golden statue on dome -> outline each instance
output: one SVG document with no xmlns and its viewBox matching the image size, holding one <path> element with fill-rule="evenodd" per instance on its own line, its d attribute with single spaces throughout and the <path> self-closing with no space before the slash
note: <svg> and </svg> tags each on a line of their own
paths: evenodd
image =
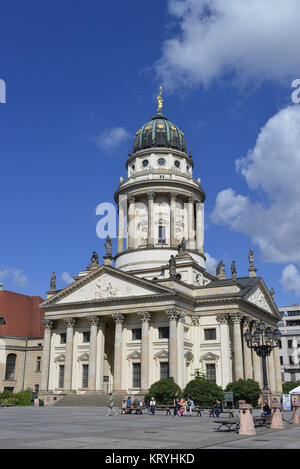
<svg viewBox="0 0 300 469">
<path fill-rule="evenodd" d="M 158 113 L 162 113 L 163 101 L 162 96 L 161 98 L 162 90 L 162 86 L 160 86 L 160 92 L 157 97 L 158 105 L 157 111 Z"/>
</svg>

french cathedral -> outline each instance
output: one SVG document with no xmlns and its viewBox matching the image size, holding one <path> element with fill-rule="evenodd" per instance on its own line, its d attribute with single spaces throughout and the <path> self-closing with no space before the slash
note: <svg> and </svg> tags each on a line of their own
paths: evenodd
<svg viewBox="0 0 300 469">
<path fill-rule="evenodd" d="M 184 133 L 162 114 L 162 97 L 159 93 L 157 114 L 137 131 L 126 163 L 127 179 L 121 178 L 114 197 L 118 210 L 118 228 L 117 251 L 113 256 L 110 235 L 106 241 L 106 254 L 101 266 L 97 253 L 93 252 L 90 264 L 81 270 L 70 285 L 57 291 L 54 275 L 45 301 L 40 305 L 44 312 L 44 339 L 41 372 L 40 393 L 48 404 L 59 396 L 71 393 L 116 393 L 145 394 L 151 384 L 162 378 L 172 377 L 182 390 L 198 371 L 223 388 L 234 380 L 251 378 L 262 384 L 261 359 L 248 346 L 243 336 L 246 330 L 253 330 L 261 320 L 274 330 L 281 316 L 270 292 L 254 266 L 253 251 L 249 252 L 249 275 L 238 278 L 234 261 L 231 267 L 231 276 L 227 278 L 222 260 L 213 275 L 207 271 L 204 250 L 204 206 L 206 195 L 199 179 L 193 177 L 194 162 L 186 144 Z M 281 393 L 282 387 L 278 348 L 275 348 L 267 359 L 269 387 L 273 393 Z"/>
</svg>

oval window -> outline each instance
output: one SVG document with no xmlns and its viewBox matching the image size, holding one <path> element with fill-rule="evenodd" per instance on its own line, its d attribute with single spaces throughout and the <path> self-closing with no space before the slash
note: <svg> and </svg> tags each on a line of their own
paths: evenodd
<svg viewBox="0 0 300 469">
<path fill-rule="evenodd" d="M 180 168 L 180 162 L 177 160 L 176 159 L 174 165 L 175 163 L 175 167 Z"/>
<path fill-rule="evenodd" d="M 149 163 L 148 160 L 143 160 L 142 163 L 143 167 L 147 167 Z"/>
<path fill-rule="evenodd" d="M 165 159 L 161 158 L 159 160 L 158 158 L 158 163 L 161 167 L 162 166 L 165 164 Z"/>
</svg>

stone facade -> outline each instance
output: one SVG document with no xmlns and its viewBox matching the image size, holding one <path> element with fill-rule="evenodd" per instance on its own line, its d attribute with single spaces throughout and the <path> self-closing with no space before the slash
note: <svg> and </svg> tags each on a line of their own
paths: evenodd
<svg viewBox="0 0 300 469">
<path fill-rule="evenodd" d="M 204 207 L 205 195 L 200 181 L 193 178 L 193 160 L 187 154 L 174 148 L 164 148 L 156 145 L 148 149 L 144 147 L 130 155 L 127 162 L 128 178 L 121 181 L 114 197 L 119 210 L 117 252 L 114 260 L 105 258 L 105 265 L 97 265 L 81 271 L 71 284 L 62 291 L 48 291 L 48 298 L 42 305 L 45 311 L 45 329 L 41 389 L 44 394 L 97 391 L 102 392 L 115 391 L 137 393 L 145 392 L 151 384 L 162 377 L 172 376 L 182 389 L 198 370 L 224 388 L 230 381 L 240 378 L 254 378 L 261 382 L 261 362 L 247 347 L 243 338 L 245 327 L 252 328 L 260 319 L 275 329 L 280 316 L 273 299 L 261 278 L 256 276 L 256 268 L 251 269 L 250 276 L 231 279 L 217 277 L 207 272 L 205 267 L 204 242 Z M 281 383 L 274 375 L 280 364 L 278 357 L 273 355 L 268 359 L 271 376 L 272 392 L 280 392 Z M 170 258 L 174 267 L 170 275 Z M 160 113 L 160 127 L 164 118 Z M 127 216 L 127 227 L 123 224 Z"/>
</svg>

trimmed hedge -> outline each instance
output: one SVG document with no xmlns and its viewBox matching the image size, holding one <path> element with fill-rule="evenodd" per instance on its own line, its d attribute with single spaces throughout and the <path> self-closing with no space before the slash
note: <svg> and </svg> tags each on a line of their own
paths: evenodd
<svg viewBox="0 0 300 469">
<path fill-rule="evenodd" d="M 261 389 L 260 388 L 259 383 L 251 379 L 243 380 L 245 379 L 240 379 L 236 381 L 228 384 L 225 391 L 233 392 L 234 405 L 238 405 L 238 400 L 243 400 L 247 403 L 252 404 L 255 408 L 258 404 L 258 401 L 260 397 L 261 393 Z"/>
<path fill-rule="evenodd" d="M 205 378 L 199 375 L 187 384 L 184 390 L 184 396 L 186 397 L 189 395 L 191 395 L 195 405 L 199 405 L 202 407 L 211 407 L 215 404 L 216 400 L 222 401 L 224 397 L 223 391 L 221 387 L 216 384 L 209 381 Z"/>
<path fill-rule="evenodd" d="M 173 404 L 175 392 L 178 391 L 178 397 L 180 398 L 182 397 L 182 393 L 179 386 L 175 383 L 173 377 L 171 377 L 166 379 L 162 379 L 152 384 L 145 398 L 147 403 L 153 397 L 158 405 L 164 405 Z"/>
</svg>

